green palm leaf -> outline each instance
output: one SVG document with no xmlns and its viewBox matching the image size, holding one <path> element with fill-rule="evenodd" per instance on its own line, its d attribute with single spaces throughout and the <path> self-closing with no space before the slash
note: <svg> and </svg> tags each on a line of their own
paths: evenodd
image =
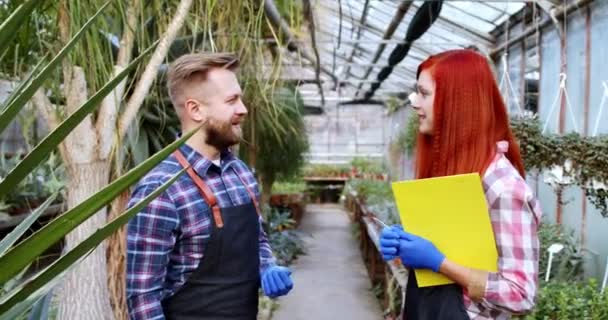
<svg viewBox="0 0 608 320">
<path fill-rule="evenodd" d="M 86 30 L 92 23 L 108 5 L 110 2 L 108 1 L 98 10 L 94 16 L 90 18 L 87 22 L 49 63 L 45 67 L 36 77 L 32 79 L 28 86 L 23 89 L 18 96 L 10 100 L 8 104 L 0 115 L 0 133 L 3 132 L 25 104 L 29 101 L 36 91 L 51 74 L 54 69 L 74 46 L 79 38 L 84 34 Z"/>
<path fill-rule="evenodd" d="M 10 43 L 17 35 L 16 31 L 29 17 L 37 6 L 45 1 L 39 0 L 29 0 L 21 4 L 0 26 L 0 53 L 5 51 Z"/>
<path fill-rule="evenodd" d="M 88 100 L 75 112 L 66 119 L 54 130 L 41 141 L 16 167 L 12 169 L 0 183 L 0 196 L 10 190 L 10 186 L 15 185 L 25 177 L 46 158 L 85 117 L 99 106 L 104 97 L 108 95 L 139 63 L 148 54 L 155 48 L 154 44 L 135 59 L 123 70 L 107 83 Z"/>
<path fill-rule="evenodd" d="M 78 205 L 59 216 L 31 236 L 20 243 L 7 252 L 4 256 L 0 257 L 0 286 L 20 271 L 45 250 L 62 238 L 68 233 L 109 203 L 124 190 L 136 182 L 150 170 L 167 157 L 199 129 L 195 129 L 169 145 L 133 169 Z"/>
<path fill-rule="evenodd" d="M 16 242 L 20 239 L 23 235 L 39 217 L 57 197 L 57 192 L 48 198 L 44 203 L 37 208 L 25 219 L 10 233 L 4 238 L 0 242 L 0 257 Z"/>
<path fill-rule="evenodd" d="M 76 264 L 84 258 L 105 239 L 126 223 L 136 214 L 159 195 L 163 192 L 184 173 L 186 169 L 183 169 L 145 198 L 97 231 L 65 255 L 60 258 L 21 287 L 8 294 L 6 300 L 0 302 L 0 315 L 6 312 L 10 312 L 11 308 L 15 307 L 19 307 L 19 302 L 29 299 L 32 294 L 45 294 L 50 288 L 45 285 L 49 283 L 65 274 L 70 267 Z"/>
</svg>

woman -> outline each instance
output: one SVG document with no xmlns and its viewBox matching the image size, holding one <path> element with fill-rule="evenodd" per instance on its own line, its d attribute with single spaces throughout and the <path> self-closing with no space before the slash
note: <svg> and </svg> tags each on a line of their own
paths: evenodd
<svg viewBox="0 0 608 320">
<path fill-rule="evenodd" d="M 404 319 L 412 320 L 475 319 L 508 319 L 514 314 L 526 313 L 533 307 L 537 288 L 539 249 L 537 231 L 541 214 L 540 206 L 523 178 L 525 174 L 519 150 L 509 126 L 509 118 L 489 64 L 483 56 L 471 50 L 452 50 L 430 57 L 419 66 L 417 73 L 417 91 L 411 96 L 412 104 L 420 119 L 417 144 L 416 175 L 418 179 L 476 172 L 481 175 L 495 237 L 498 254 L 498 273 L 471 269 L 450 261 L 430 241 L 409 233 L 396 225 L 382 230 L 380 241 L 384 260 L 390 260 L 399 257 L 406 267 L 416 269 L 429 269 L 442 274 L 453 280 L 454 284 L 431 287 L 417 288 L 414 272 L 410 272 L 406 293 Z"/>
</svg>

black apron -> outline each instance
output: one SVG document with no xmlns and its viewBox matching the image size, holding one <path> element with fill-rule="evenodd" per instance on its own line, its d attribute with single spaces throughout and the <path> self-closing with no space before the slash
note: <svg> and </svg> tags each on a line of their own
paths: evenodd
<svg viewBox="0 0 608 320">
<path fill-rule="evenodd" d="M 205 247 L 204 255 L 199 264 L 186 281 L 173 295 L 162 302 L 164 312 L 166 319 L 189 320 L 256 320 L 258 311 L 258 291 L 260 286 L 259 261 L 259 224 L 257 200 L 245 182 L 241 179 L 253 202 L 247 204 L 219 209 L 217 200 L 209 188 L 195 172 L 191 167 L 187 171 L 197 186 L 203 197 L 212 210 L 213 220 L 210 237 Z M 182 153 L 178 151 L 174 154 L 183 167 L 189 167 L 188 163 Z"/>
<path fill-rule="evenodd" d="M 457 284 L 451 284 L 419 288 L 416 279 L 414 270 L 410 269 L 408 279 L 406 292 L 405 309 L 403 313 L 403 320 L 470 320 L 468 315 L 464 306 L 463 293 L 462 287 Z"/>
</svg>

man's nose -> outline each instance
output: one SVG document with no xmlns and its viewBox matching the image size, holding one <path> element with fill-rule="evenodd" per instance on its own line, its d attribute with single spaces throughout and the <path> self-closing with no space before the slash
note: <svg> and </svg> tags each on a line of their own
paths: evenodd
<svg viewBox="0 0 608 320">
<path fill-rule="evenodd" d="M 238 105 L 236 110 L 236 114 L 242 115 L 246 115 L 248 112 L 247 108 L 246 107 L 242 101 L 240 101 Z"/>
</svg>

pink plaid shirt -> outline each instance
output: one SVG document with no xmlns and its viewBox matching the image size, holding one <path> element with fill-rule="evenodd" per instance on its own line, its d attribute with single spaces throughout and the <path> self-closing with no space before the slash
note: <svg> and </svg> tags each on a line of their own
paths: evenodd
<svg viewBox="0 0 608 320">
<path fill-rule="evenodd" d="M 483 185 L 494 232 L 498 255 L 498 272 L 489 274 L 483 299 L 478 303 L 472 301 L 464 291 L 464 303 L 469 316 L 473 320 L 496 319 L 509 319 L 512 314 L 519 314 L 527 312 L 533 308 L 538 284 L 539 242 L 537 232 L 541 215 L 541 208 L 531 189 L 504 154 L 508 149 L 508 142 L 501 141 L 497 143 L 497 154 L 483 176 Z"/>
</svg>

